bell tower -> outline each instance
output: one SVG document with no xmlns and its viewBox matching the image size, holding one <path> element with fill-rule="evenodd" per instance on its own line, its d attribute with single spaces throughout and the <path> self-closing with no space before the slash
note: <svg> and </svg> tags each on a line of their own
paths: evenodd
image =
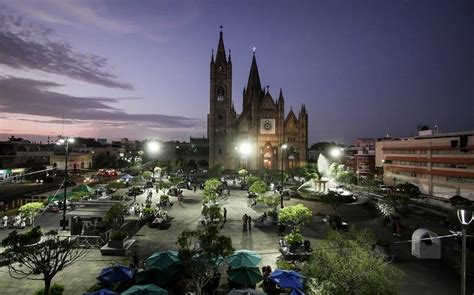
<svg viewBox="0 0 474 295">
<path fill-rule="evenodd" d="M 211 168 L 218 164 L 223 164 L 226 169 L 229 169 L 229 158 L 232 152 L 230 147 L 232 134 L 233 120 L 235 117 L 235 112 L 233 108 L 232 97 L 232 66 L 230 50 L 227 57 L 223 38 L 222 25 L 221 28 L 216 55 L 214 59 L 214 51 L 212 51 L 210 66 L 210 111 L 208 115 L 209 160 L 209 167 Z"/>
</svg>

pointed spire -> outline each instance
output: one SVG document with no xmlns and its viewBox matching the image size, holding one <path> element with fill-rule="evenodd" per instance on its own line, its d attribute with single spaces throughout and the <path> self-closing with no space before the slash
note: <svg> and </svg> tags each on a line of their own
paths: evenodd
<svg viewBox="0 0 474 295">
<path fill-rule="evenodd" d="M 244 96 L 246 92 L 246 88 L 244 86 L 243 90 L 243 94 Z"/>
<path fill-rule="evenodd" d="M 253 55 L 251 67 L 247 86 L 247 91 L 252 91 L 256 93 L 260 92 L 262 88 L 260 80 L 259 75 L 255 54 L 255 52 L 254 51 Z"/>
<path fill-rule="evenodd" d="M 300 114 L 305 114 L 306 112 L 305 104 L 302 104 L 300 112 Z"/>
<path fill-rule="evenodd" d="M 226 62 L 227 59 L 226 56 L 224 44 L 223 37 L 222 26 L 220 26 L 221 32 L 220 30 L 220 35 L 218 45 L 216 56 L 216 62 Z"/>
<path fill-rule="evenodd" d="M 284 102 L 284 100 L 282 92 L 282 88 L 280 88 L 279 96 L 278 100 L 278 104 L 283 104 Z"/>
<path fill-rule="evenodd" d="M 232 63 L 231 58 L 231 51 L 229 48 L 228 62 L 229 64 Z"/>
<path fill-rule="evenodd" d="M 214 63 L 214 49 L 212 49 L 211 58 L 211 63 Z"/>
</svg>

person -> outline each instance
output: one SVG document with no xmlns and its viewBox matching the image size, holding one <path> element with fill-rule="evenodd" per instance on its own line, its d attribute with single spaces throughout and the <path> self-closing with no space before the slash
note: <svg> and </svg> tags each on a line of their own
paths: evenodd
<svg viewBox="0 0 474 295">
<path fill-rule="evenodd" d="M 252 203 L 251 208 L 255 209 L 255 208 L 257 204 L 257 200 L 258 199 L 254 198 Z"/>
<path fill-rule="evenodd" d="M 197 189 L 196 183 L 193 188 L 194 192 L 195 194 Z"/>
<path fill-rule="evenodd" d="M 251 229 L 251 225 L 252 219 L 250 215 L 249 214 L 247 219 L 248 223 L 248 228 L 250 232 Z"/>
<path fill-rule="evenodd" d="M 132 256 L 132 263 L 135 269 L 137 270 L 139 267 L 139 257 L 137 253 L 137 251 L 134 251 L 133 255 Z"/>
<path fill-rule="evenodd" d="M 230 189 L 227 189 L 227 196 L 230 196 Z"/>
<path fill-rule="evenodd" d="M 223 212 L 224 222 L 226 222 L 227 212 L 227 210 L 224 206 Z"/>
<path fill-rule="evenodd" d="M 243 232 L 244 231 L 248 230 L 247 229 L 247 216 L 245 213 L 242 217 Z"/>
</svg>

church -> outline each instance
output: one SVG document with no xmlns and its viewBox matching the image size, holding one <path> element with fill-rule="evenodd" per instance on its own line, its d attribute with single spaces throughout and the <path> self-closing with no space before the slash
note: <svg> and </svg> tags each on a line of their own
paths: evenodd
<svg viewBox="0 0 474 295">
<path fill-rule="evenodd" d="M 208 115 L 209 167 L 213 167 L 218 164 L 223 164 L 224 168 L 232 170 L 244 168 L 250 171 L 290 169 L 303 165 L 307 163 L 308 134 L 308 116 L 304 103 L 296 115 L 292 108 L 286 115 L 285 110 L 285 101 L 282 89 L 280 89 L 277 100 L 273 98 L 269 91 L 269 87 L 264 88 L 261 83 L 254 49 L 247 86 L 243 89 L 242 113 L 236 114 L 232 97 L 232 63 L 230 50 L 226 53 L 223 34 L 221 30 L 215 57 L 212 50 L 210 66 L 210 110 Z"/>
</svg>

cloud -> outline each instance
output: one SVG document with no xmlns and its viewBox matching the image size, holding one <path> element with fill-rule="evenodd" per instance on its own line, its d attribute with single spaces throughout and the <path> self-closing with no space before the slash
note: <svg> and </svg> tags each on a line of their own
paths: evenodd
<svg viewBox="0 0 474 295">
<path fill-rule="evenodd" d="M 24 17 L 16 14 L 0 4 L 0 63 L 15 69 L 28 69 L 37 70 L 60 75 L 90 83 L 113 88 L 117 88 L 129 90 L 133 89 L 132 84 L 117 81 L 117 76 L 112 73 L 106 58 L 91 54 L 84 54 L 75 52 L 69 44 L 54 39 L 53 31 L 49 28 L 26 21 Z"/>
<path fill-rule="evenodd" d="M 145 28 L 124 19 L 110 16 L 110 12 L 105 2 L 99 2 L 95 1 L 90 3 L 83 1 L 53 0 L 44 0 L 42 1 L 17 1 L 9 4 L 9 5 L 35 19 L 42 22 L 49 23 L 53 25 L 63 25 L 80 28 L 89 27 L 105 32 L 113 34 L 132 34 L 139 35 L 149 40 L 156 42 L 166 42 L 167 38 L 161 34 L 148 32 Z M 117 5 L 113 1 L 111 5 Z"/>
<path fill-rule="evenodd" d="M 158 128 L 169 128 L 173 129 L 180 128 L 192 128 L 200 129 L 205 128 L 205 123 L 204 119 L 189 118 L 178 116 L 174 116 L 159 114 L 130 114 L 109 105 L 117 102 L 121 99 L 109 98 L 102 98 L 80 97 L 50 91 L 50 88 L 58 87 L 62 85 L 53 82 L 13 77 L 0 77 L 0 112 L 6 114 L 20 114 L 47 117 L 42 123 L 61 123 L 61 120 L 55 120 L 51 121 L 51 118 L 65 118 L 74 122 L 76 120 L 86 123 L 92 121 L 99 121 L 105 124 L 116 127 L 120 124 L 127 125 L 142 126 Z"/>
</svg>

